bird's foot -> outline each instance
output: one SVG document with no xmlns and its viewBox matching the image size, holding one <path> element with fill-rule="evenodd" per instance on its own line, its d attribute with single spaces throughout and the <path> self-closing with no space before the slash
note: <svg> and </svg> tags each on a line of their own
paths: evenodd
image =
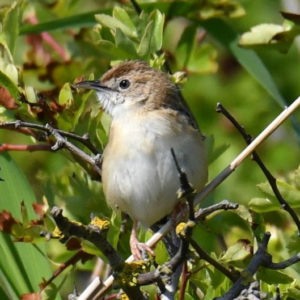
<svg viewBox="0 0 300 300">
<path fill-rule="evenodd" d="M 137 239 L 135 242 L 130 241 L 130 246 L 132 254 L 133 255 L 135 260 L 143 260 L 146 255 L 147 252 L 153 256 L 155 256 L 155 254 L 153 250 L 146 244 L 138 241 Z"/>
<path fill-rule="evenodd" d="M 147 255 L 144 254 L 148 253 L 153 256 L 155 256 L 155 252 L 146 244 L 139 241 L 137 237 L 137 222 L 134 222 L 133 227 L 130 238 L 130 246 L 131 252 L 135 260 L 139 260 L 144 259 L 142 258 Z"/>
</svg>

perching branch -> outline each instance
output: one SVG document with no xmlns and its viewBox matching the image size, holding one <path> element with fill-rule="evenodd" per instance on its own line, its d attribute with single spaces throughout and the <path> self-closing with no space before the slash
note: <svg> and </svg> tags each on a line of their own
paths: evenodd
<svg viewBox="0 0 300 300">
<path fill-rule="evenodd" d="M 20 132 L 23 133 L 27 134 L 31 134 L 30 132 L 26 131 L 25 132 L 21 131 L 21 129 L 31 128 L 36 130 L 43 131 L 49 134 L 50 133 L 48 128 L 44 125 L 16 120 L 17 121 L 4 122 L 0 122 L 0 128 L 4 129 L 15 130 L 20 130 Z M 88 134 L 84 134 L 83 136 L 80 136 L 74 133 L 69 132 L 58 129 L 56 129 L 59 134 L 64 137 L 70 138 L 75 140 L 86 146 L 93 154 L 98 155 L 96 154 L 101 154 L 91 142 Z"/>
<path fill-rule="evenodd" d="M 271 173 L 263 162 L 255 150 L 252 154 L 252 159 L 257 163 L 266 177 L 272 189 L 275 196 L 278 200 L 281 205 L 281 207 L 289 213 L 296 225 L 298 229 L 298 233 L 300 236 L 300 221 L 296 213 L 283 197 L 280 192 L 277 185 L 276 179 Z M 224 107 L 221 103 L 218 103 L 216 111 L 223 114 L 234 126 L 239 132 L 242 136 L 248 145 L 252 142 L 253 139 L 251 135 L 246 132 L 245 128 L 240 125 L 237 121 Z"/>
<path fill-rule="evenodd" d="M 110 244 L 106 239 L 107 228 L 103 228 L 91 224 L 87 226 L 73 222 L 72 222 L 67 218 L 62 215 L 62 209 L 56 207 L 52 207 L 51 214 L 64 237 L 64 240 L 68 240 L 72 236 L 73 236 L 87 240 L 94 244 L 107 258 L 111 266 L 115 270 L 119 270 L 123 268 L 124 262 L 117 252 Z"/>
<path fill-rule="evenodd" d="M 49 135 L 52 135 L 55 139 L 55 143 L 53 146 L 51 141 L 51 146 L 49 149 L 49 145 L 25 145 L 22 147 L 10 147 L 6 146 L 2 149 L 15 150 L 26 150 L 30 151 L 37 150 L 49 150 L 56 151 L 62 148 L 65 148 L 70 151 L 70 153 L 78 158 L 82 161 L 89 164 L 98 175 L 101 176 L 101 154 L 90 141 L 89 137 L 86 133 L 82 136 L 72 133 L 57 129 L 48 124 L 44 125 L 20 121 L 21 120 L 16 120 L 18 121 L 4 122 L 0 123 L 0 128 L 5 129 L 16 130 L 20 128 L 30 128 L 45 132 Z M 69 138 L 73 139 L 81 143 L 87 147 L 95 156 L 91 156 L 87 154 L 82 150 L 66 139 Z"/>
<path fill-rule="evenodd" d="M 62 215 L 62 209 L 56 207 L 52 207 L 51 213 L 58 227 L 62 233 L 63 237 L 65 241 L 69 239 L 69 237 L 74 236 L 85 239 L 93 244 L 106 256 L 109 261 L 110 265 L 115 272 L 122 271 L 125 264 L 123 259 L 119 255 L 117 251 L 113 248 L 106 238 L 107 228 L 106 226 L 101 227 L 100 225 L 90 224 L 88 226 L 69 221 L 67 218 Z M 142 293 L 137 286 L 122 285 L 122 289 L 123 289 L 130 299 L 146 299 Z"/>
</svg>

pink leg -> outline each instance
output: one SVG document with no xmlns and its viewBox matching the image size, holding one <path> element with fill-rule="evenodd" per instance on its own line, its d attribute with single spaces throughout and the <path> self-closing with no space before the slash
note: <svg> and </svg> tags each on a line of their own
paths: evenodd
<svg viewBox="0 0 300 300">
<path fill-rule="evenodd" d="M 155 254 L 153 250 L 148 246 L 144 243 L 139 242 L 137 236 L 137 228 L 138 222 L 134 220 L 133 225 L 133 226 L 130 237 L 130 246 L 132 254 L 133 255 L 135 260 L 141 260 L 142 258 L 142 251 L 145 250 L 153 256 L 155 256 Z"/>
</svg>

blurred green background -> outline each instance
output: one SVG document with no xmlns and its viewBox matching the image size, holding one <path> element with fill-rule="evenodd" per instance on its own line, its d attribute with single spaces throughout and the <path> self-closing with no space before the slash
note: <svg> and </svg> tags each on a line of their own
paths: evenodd
<svg viewBox="0 0 300 300">
<path fill-rule="evenodd" d="M 0 64 L 0 70 L 11 76 L 15 70 L 6 68 L 9 64 L 14 65 L 19 74 L 18 81 L 27 97 L 32 96 L 32 103 L 36 103 L 42 99 L 52 109 L 51 103 L 55 101 L 68 108 L 64 111 L 32 111 L 23 102 L 17 111 L 1 108 L 0 120 L 11 120 L 21 118 L 42 123 L 53 122 L 61 129 L 74 131 L 80 134 L 89 132 L 94 143 L 101 149 L 106 144 L 106 136 L 109 120 L 101 111 L 92 92 L 84 95 L 73 94 L 72 99 L 61 96 L 61 88 L 79 78 L 99 78 L 109 67 L 111 61 L 126 59 L 126 53 L 122 47 L 110 48 L 99 41 L 112 39 L 109 30 L 95 21 L 93 14 L 97 12 L 110 14 L 115 4 L 128 8 L 130 16 L 135 15 L 128 1 L 97 1 L 87 0 L 65 1 L 18 1 L 15 5 L 20 6 L 23 13 L 13 52 L 13 63 L 8 59 L 3 46 L 1 59 L 6 62 Z M 202 131 L 214 145 L 214 149 L 227 148 L 209 167 L 209 176 L 211 180 L 230 163 L 243 149 L 245 145 L 240 135 L 226 119 L 215 111 L 217 102 L 221 102 L 253 136 L 258 135 L 280 112 L 284 108 L 264 89 L 264 83 L 248 72 L 239 62 L 239 58 L 230 51 L 222 40 L 223 31 L 219 29 L 217 37 L 205 31 L 207 25 L 206 21 L 200 20 L 197 24 L 198 30 L 195 38 L 197 46 L 209 45 L 203 52 L 203 64 L 200 71 L 187 70 L 187 80 L 182 86 L 182 91 L 194 114 Z M 80 221 L 87 223 L 91 213 L 111 218 L 111 212 L 106 206 L 101 189 L 101 183 L 92 180 L 72 159 L 64 150 L 55 153 L 43 152 L 13 152 L 9 153 L 24 173 L 39 202 L 45 196 L 50 205 L 58 205 L 64 208 L 66 214 Z M 257 149 L 262 159 L 276 177 L 284 178 L 290 172 L 299 167 L 300 131 L 295 130 L 295 126 L 300 127 L 300 112 L 296 112 L 294 116 L 294 127 L 288 120 Z M 260 47 L 256 52 L 273 79 L 276 87 L 288 105 L 300 95 L 300 44 L 299 39 L 294 41 L 287 54 L 268 47 Z M 266 180 L 257 165 L 248 158 L 202 205 L 206 205 L 228 199 L 246 206 L 253 197 L 263 197 L 256 185 Z M 280 0 L 245 0 L 236 2 L 244 8 L 245 14 L 237 18 L 221 18 L 235 33 L 237 37 L 257 24 L 264 23 L 282 24 L 284 20 L 280 13 L 288 1 Z M 172 72 L 182 71 L 172 53 L 183 29 L 187 27 L 190 21 L 184 14 L 180 16 L 180 11 L 169 11 L 166 16 L 162 50 L 166 53 Z M 251 236 L 239 218 L 229 212 L 212 220 L 208 226 L 213 231 L 222 233 L 227 244 L 231 245 L 244 235 Z M 32 31 L 41 29 L 33 26 L 35 22 L 48 24 L 50 35 L 63 50 L 63 54 L 52 48 L 50 44 L 31 35 Z M 1 143 L 24 144 L 37 142 L 31 138 L 11 131 L 0 130 L 0 139 Z M 58 242 L 48 243 L 50 256 L 57 261 L 64 261 L 71 254 L 66 254 Z M 276 212 L 263 214 L 267 223 L 287 226 L 287 214 Z M 200 235 L 209 237 L 203 246 L 210 251 L 221 252 L 222 247 L 218 245 L 210 231 L 202 230 Z M 140 1 L 141 6 L 148 10 L 165 5 L 169 1 Z M 4 17 L 8 8 L 16 2 L 0 0 L 0 14 Z M 83 22 L 83 16 L 70 23 L 68 18 L 89 12 L 87 20 Z M 70 279 L 69 285 L 64 287 L 69 293 L 75 279 Z M 5 36 L 5 29 L 10 34 L 9 29 L 4 27 L 0 37 Z M 128 248 L 124 248 L 123 256 L 128 255 Z M 236 221 L 240 229 L 231 226 Z M 154 58 L 149 54 L 145 59 L 149 60 Z M 59 26 L 59 20 L 63 20 L 63 25 Z M 223 229 L 217 228 L 223 223 Z M 90 269 L 90 265 L 82 268 Z"/>
</svg>

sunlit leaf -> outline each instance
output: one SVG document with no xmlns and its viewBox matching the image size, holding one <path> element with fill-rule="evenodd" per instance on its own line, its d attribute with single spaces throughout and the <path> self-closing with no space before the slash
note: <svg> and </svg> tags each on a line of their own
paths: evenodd
<svg viewBox="0 0 300 300">
<path fill-rule="evenodd" d="M 113 17 L 117 19 L 124 24 L 125 24 L 130 31 L 133 32 L 134 36 L 136 36 L 136 28 L 134 24 L 128 14 L 123 8 L 116 6 L 113 10 Z"/>
<path fill-rule="evenodd" d="M 150 21 L 147 25 L 145 29 L 144 33 L 141 39 L 141 41 L 137 49 L 137 51 L 138 55 L 142 57 L 147 55 L 150 51 L 150 47 L 153 31 L 154 25 L 153 21 Z"/>
<path fill-rule="evenodd" d="M 260 213 L 266 212 L 270 212 L 275 210 L 279 210 L 281 209 L 278 201 L 277 201 L 273 198 L 261 198 L 255 197 L 250 200 L 248 204 L 249 208 L 254 211 Z"/>
<path fill-rule="evenodd" d="M 293 207 L 300 207 L 300 190 L 298 190 L 295 186 L 291 185 L 286 182 L 279 180 L 277 180 L 277 185 L 281 194 L 286 201 Z M 274 198 L 274 194 L 270 185 L 267 181 L 258 185 L 258 188 L 267 195 L 269 196 L 273 196 Z"/>
<path fill-rule="evenodd" d="M 96 20 L 101 24 L 108 27 L 113 30 L 116 31 L 117 28 L 121 30 L 128 36 L 132 38 L 136 38 L 137 37 L 137 33 L 134 31 L 132 31 L 130 27 L 126 24 L 122 22 L 118 19 L 108 15 L 104 14 L 99 14 L 95 15 Z"/>
<path fill-rule="evenodd" d="M 59 104 L 65 106 L 67 108 L 71 106 L 73 102 L 73 96 L 70 85 L 69 83 L 65 83 L 60 91 L 58 99 Z"/>
<path fill-rule="evenodd" d="M 284 25 L 270 24 L 260 24 L 251 28 L 249 32 L 244 33 L 241 37 L 239 41 L 239 45 L 246 47 L 255 48 L 259 46 L 271 46 L 283 52 L 287 52 L 289 49 L 294 39 L 300 32 L 300 30 L 291 24 L 285 24 Z"/>
<path fill-rule="evenodd" d="M 162 46 L 163 38 L 163 33 L 164 21 L 165 17 L 159 10 L 155 10 L 153 16 L 154 24 L 151 42 L 151 51 L 155 52 L 160 50 Z"/>
<path fill-rule="evenodd" d="M 11 53 L 14 53 L 16 40 L 18 36 L 19 32 L 19 27 L 20 9 L 20 5 L 21 1 L 15 1 L 10 7 L 6 13 L 4 18 L 3 21 L 3 31 L 5 35 L 6 41 Z"/>
<path fill-rule="evenodd" d="M 116 45 L 118 48 L 123 49 L 127 52 L 127 57 L 125 58 L 136 58 L 137 54 L 136 50 L 135 45 L 132 40 L 127 37 L 121 30 L 117 28 L 115 37 Z"/>
<path fill-rule="evenodd" d="M 245 10 L 244 9 L 238 1 L 230 0 L 212 0 L 208 1 L 205 1 L 203 5 L 202 2 L 199 6 L 199 10 L 196 14 L 198 18 L 205 20 L 210 18 L 225 17 L 223 16 L 232 18 L 239 17 L 243 16 L 245 14 Z"/>
<path fill-rule="evenodd" d="M 0 70 L 0 85 L 1 85 L 6 88 L 14 99 L 16 100 L 18 99 L 20 94 L 18 88 L 9 77 Z"/>
<path fill-rule="evenodd" d="M 237 243 L 228 248 L 224 255 L 222 256 L 221 260 L 228 263 L 231 262 L 242 261 L 246 259 L 246 258 L 250 256 L 250 252 L 248 248 L 247 250 L 245 246 L 242 242 L 237 242 Z"/>
</svg>

